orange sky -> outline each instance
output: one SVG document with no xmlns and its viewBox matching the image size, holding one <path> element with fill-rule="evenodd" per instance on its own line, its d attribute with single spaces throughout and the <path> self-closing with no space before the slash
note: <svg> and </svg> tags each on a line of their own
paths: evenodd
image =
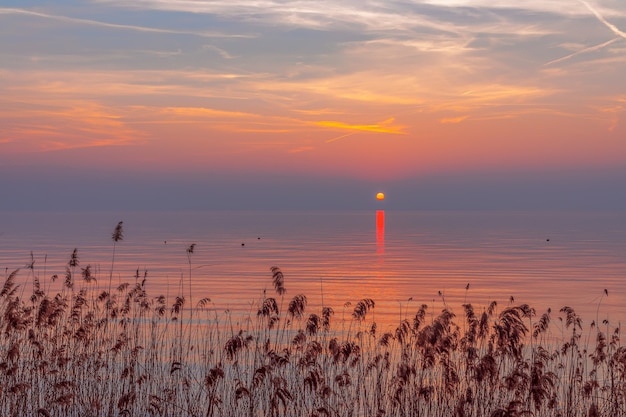
<svg viewBox="0 0 626 417">
<path fill-rule="evenodd" d="M 358 2 L 268 2 L 262 6 L 248 0 L 180 2 L 166 0 L 69 2 L 61 6 L 35 1 L 24 3 L 11 0 L 0 9 L 0 171 L 5 178 L 18 178 L 24 171 L 51 172 L 72 167 L 75 173 L 102 173 L 91 181 L 106 182 L 106 172 L 136 175 L 251 175 L 260 180 L 264 177 L 335 178 L 382 186 L 412 179 L 418 182 L 429 176 L 522 175 L 565 173 L 575 179 L 600 170 L 618 176 L 626 174 L 626 82 L 626 5 L 614 0 L 498 2 L 498 8 L 485 0 L 437 0 L 378 4 Z"/>
</svg>

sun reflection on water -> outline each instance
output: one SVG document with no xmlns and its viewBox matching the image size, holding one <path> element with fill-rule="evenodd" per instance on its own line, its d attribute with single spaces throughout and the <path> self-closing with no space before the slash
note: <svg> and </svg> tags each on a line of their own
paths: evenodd
<svg viewBox="0 0 626 417">
<path fill-rule="evenodd" d="M 376 210 L 376 245 L 378 254 L 384 254 L 385 236 L 385 214 L 384 210 Z M 381 260 L 382 263 L 382 257 Z"/>
<path fill-rule="evenodd" d="M 447 306 L 457 310 L 467 301 L 478 308 L 495 300 L 502 306 L 510 305 L 510 296 L 518 303 L 529 303 L 541 313 L 549 307 L 556 311 L 567 304 L 588 320 L 622 322 L 626 316 L 626 259 L 626 219 L 623 214 L 555 213 L 443 213 L 394 211 L 387 220 L 383 210 L 357 212 L 266 212 L 224 213 L 218 212 L 97 214 L 63 213 L 40 216 L 30 213 L 6 213 L 0 219 L 0 265 L 6 276 L 18 267 L 21 290 L 28 292 L 34 275 L 49 289 L 61 289 L 63 278 L 51 283 L 51 275 L 63 276 L 70 254 L 77 247 L 80 261 L 77 271 L 90 265 L 98 282 L 87 284 L 77 280 L 76 290 L 86 287 L 94 292 L 110 280 L 112 249 L 111 230 L 121 218 L 127 226 L 125 239 L 117 245 L 112 284 L 134 283 L 136 272 L 148 271 L 146 287 L 150 295 L 171 297 L 192 292 L 195 298 L 210 297 L 216 311 L 253 311 L 265 288 L 271 291 L 270 266 L 280 266 L 285 273 L 289 297 L 302 293 L 308 297 L 308 309 L 313 312 L 320 308 L 322 295 L 325 305 L 341 310 L 345 302 L 371 298 L 376 301 L 376 321 L 398 322 L 398 299 L 404 304 L 410 297 L 409 312 L 426 303 L 436 312 Z M 197 244 L 190 260 L 185 250 L 193 243 Z M 599 301 L 604 289 L 609 293 Z"/>
</svg>

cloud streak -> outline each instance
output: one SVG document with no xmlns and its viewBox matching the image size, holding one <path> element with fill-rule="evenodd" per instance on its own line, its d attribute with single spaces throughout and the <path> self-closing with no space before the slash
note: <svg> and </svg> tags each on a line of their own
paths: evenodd
<svg viewBox="0 0 626 417">
<path fill-rule="evenodd" d="M 598 10 L 593 7 L 585 0 L 577 0 L 582 4 L 604 25 L 619 37 L 617 37 L 603 43 L 585 48 L 560 58 L 545 63 L 544 66 L 548 66 L 560 63 L 582 54 L 593 52 L 603 49 L 622 39 L 626 39 L 626 33 L 622 31 L 614 25 L 605 19 L 603 15 Z"/>
<path fill-rule="evenodd" d="M 582 54 L 588 53 L 600 50 L 616 42 L 617 41 L 622 39 L 621 37 L 617 37 L 610 40 L 601 44 L 600 44 L 580 50 L 570 54 L 554 60 L 548 62 L 543 65 L 548 66 L 563 62 Z"/>
<path fill-rule="evenodd" d="M 355 25 L 368 30 L 391 31 L 413 31 L 415 27 L 429 28 L 440 32 L 459 33 L 461 27 L 438 19 L 434 16 L 426 16 L 407 8 L 405 4 L 399 2 L 382 5 L 368 2 L 305 1 L 297 0 L 286 2 L 267 0 L 237 0 L 229 1 L 201 0 L 190 2 L 173 2 L 165 0 L 138 0 L 131 2 L 116 0 L 103 0 L 99 2 L 125 8 L 188 12 L 220 15 L 227 19 L 240 20 L 267 26 L 305 27 L 315 29 L 341 28 L 346 30 L 346 25 Z"/>
<path fill-rule="evenodd" d="M 351 133 L 344 134 L 330 139 L 326 140 L 326 143 L 331 143 L 339 140 L 353 135 L 357 133 L 358 132 L 349 132 Z"/>
<path fill-rule="evenodd" d="M 20 103 L 12 103 L 8 100 L 13 105 L 4 110 L 0 109 L 0 120 L 4 121 L 5 135 L 12 139 L 4 143 L 7 151 L 21 152 L 52 151 L 97 147 L 130 145 L 142 143 L 145 137 L 144 133 L 128 126 L 120 115 L 121 109 L 108 108 L 99 104 L 83 100 L 77 100 L 62 102 L 45 107 L 41 106 L 19 106 Z"/>
<path fill-rule="evenodd" d="M 597 19 L 613 32 L 617 35 L 625 39 L 626 39 L 626 33 L 617 28 L 617 27 L 609 22 L 593 7 L 589 3 L 584 0 L 579 0 L 579 2 L 586 6 L 596 17 Z"/>
<path fill-rule="evenodd" d="M 280 152 L 284 162 L 275 172 L 311 173 L 333 165 L 343 174 L 355 176 L 372 170 L 370 164 L 384 156 L 387 172 L 426 173 L 430 166 L 481 169 L 490 164 L 530 166 L 529 150 L 573 166 L 567 155 L 586 157 L 592 145 L 575 147 L 588 140 L 601 141 L 609 118 L 619 119 L 624 114 L 603 104 L 616 96 L 626 97 L 622 81 L 626 57 L 618 48 L 624 46 L 618 11 L 598 6 L 605 0 L 585 0 L 598 14 L 570 0 L 501 0 L 495 6 L 493 0 L 344 0 L 157 0 L 72 2 L 65 4 L 33 0 L 26 6 L 0 7 L 0 31 L 12 42 L 0 42 L 0 140 L 0 160 L 26 152 L 83 147 L 100 148 L 54 155 L 60 158 L 80 153 L 95 166 L 105 167 L 103 154 L 144 161 L 141 170 L 164 165 L 173 171 L 219 169 L 226 173 L 267 172 L 267 160 Z M 555 65 L 604 48 L 611 53 L 599 60 L 569 68 Z M 626 161 L 623 153 L 598 148 L 598 167 L 602 155 Z M 624 124 L 615 122 L 613 137 L 623 134 Z"/>
<path fill-rule="evenodd" d="M 0 15 L 23 15 L 55 20 L 65 22 L 115 29 L 119 29 L 151 33 L 169 34 L 190 35 L 209 38 L 250 38 L 254 37 L 253 35 L 233 34 L 227 34 L 214 32 L 196 31 L 177 30 L 157 28 L 143 26 L 112 23 L 89 19 L 70 17 L 66 16 L 42 13 L 24 9 L 12 8 L 0 8 Z"/>
<path fill-rule="evenodd" d="M 404 126 L 393 125 L 395 118 L 391 118 L 379 123 L 370 125 L 357 125 L 334 121 L 323 121 L 315 122 L 315 125 L 327 128 L 333 128 L 347 130 L 382 133 L 393 134 L 407 134 L 403 130 Z"/>
<path fill-rule="evenodd" d="M 444 118 L 440 120 L 440 123 L 445 124 L 457 124 L 462 122 L 468 118 L 467 114 L 463 116 L 456 117 L 450 118 Z"/>
</svg>

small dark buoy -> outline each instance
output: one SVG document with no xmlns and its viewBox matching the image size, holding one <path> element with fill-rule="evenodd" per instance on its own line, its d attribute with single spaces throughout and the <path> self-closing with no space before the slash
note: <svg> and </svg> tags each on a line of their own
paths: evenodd
<svg viewBox="0 0 626 417">
<path fill-rule="evenodd" d="M 167 244 L 167 241 L 164 241 L 164 244 Z"/>
<path fill-rule="evenodd" d="M 262 237 L 257 237 L 258 240 L 262 239 L 260 238 Z"/>
<path fill-rule="evenodd" d="M 245 246 L 245 243 L 241 243 L 241 246 Z"/>
<path fill-rule="evenodd" d="M 550 242 L 550 239 L 548 238 L 545 240 L 548 242 Z"/>
</svg>

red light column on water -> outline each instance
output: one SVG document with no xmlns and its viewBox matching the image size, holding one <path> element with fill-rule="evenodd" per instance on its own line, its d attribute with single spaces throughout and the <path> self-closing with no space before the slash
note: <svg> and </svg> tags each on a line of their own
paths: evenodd
<svg viewBox="0 0 626 417">
<path fill-rule="evenodd" d="M 376 237 L 377 253 L 384 253 L 385 227 L 385 215 L 384 210 L 376 210 Z"/>
</svg>

